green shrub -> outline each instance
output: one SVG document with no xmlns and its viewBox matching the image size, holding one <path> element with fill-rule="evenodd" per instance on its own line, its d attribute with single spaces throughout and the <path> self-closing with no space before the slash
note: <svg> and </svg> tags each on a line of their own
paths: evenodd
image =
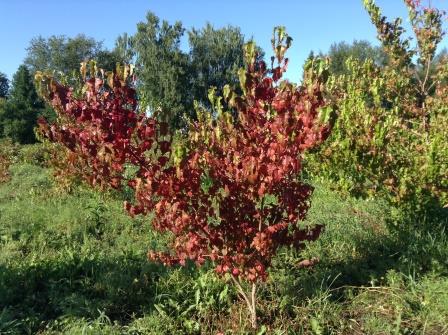
<svg viewBox="0 0 448 335">
<path fill-rule="evenodd" d="M 33 144 L 21 146 L 18 152 L 18 159 L 20 162 L 37 165 L 37 166 L 46 167 L 49 165 L 49 160 L 50 160 L 53 149 L 51 145 L 46 143 L 37 143 Z"/>
<path fill-rule="evenodd" d="M 0 183 L 8 181 L 10 177 L 9 168 L 12 163 L 16 160 L 18 148 L 18 145 L 14 144 L 10 139 L 2 139 L 0 142 Z"/>
<path fill-rule="evenodd" d="M 381 14 L 379 9 L 372 0 L 365 0 L 365 6 L 378 30 L 378 36 L 388 57 L 388 63 L 384 66 L 376 65 L 372 59 L 362 62 L 352 59 L 347 60 L 347 74 L 333 76 L 331 90 L 335 98 L 339 113 L 331 136 L 315 155 L 307 163 L 308 171 L 316 178 L 322 177 L 333 181 L 341 191 L 357 196 L 368 197 L 381 195 L 387 197 L 391 203 L 403 206 L 415 212 L 426 210 L 434 204 L 439 207 L 448 202 L 448 138 L 445 133 L 448 128 L 448 102 L 447 95 L 448 57 L 435 57 L 435 46 L 439 43 L 443 33 L 441 28 L 442 12 L 435 9 L 418 8 L 413 1 L 408 1 L 411 23 L 417 36 L 417 49 L 410 48 L 410 39 L 402 37 L 403 30 L 400 19 L 390 23 Z M 417 58 L 416 64 L 412 62 L 415 54 Z"/>
</svg>

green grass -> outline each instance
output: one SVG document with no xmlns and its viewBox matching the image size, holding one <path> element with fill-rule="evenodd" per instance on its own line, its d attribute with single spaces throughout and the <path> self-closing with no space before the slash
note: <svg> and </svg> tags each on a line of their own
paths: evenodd
<svg viewBox="0 0 448 335">
<path fill-rule="evenodd" d="M 124 212 L 118 195 L 96 192 L 80 187 L 70 194 L 56 192 L 50 171 L 28 158 L 15 163 L 10 168 L 11 180 L 0 185 L 0 334 L 217 334 L 251 334 L 245 306 L 239 299 L 232 285 L 216 277 L 211 267 L 168 268 L 146 261 L 146 251 L 151 248 L 164 248 L 165 238 L 151 231 L 150 218 L 131 218 Z M 448 334 L 448 240 L 444 229 L 447 225 L 446 212 L 419 222 L 406 222 L 405 216 L 397 226 L 396 213 L 382 201 L 369 201 L 341 198 L 323 185 L 317 185 L 307 222 L 325 224 L 326 228 L 320 239 L 307 245 L 303 252 L 283 248 L 275 259 L 268 282 L 261 286 L 259 296 L 260 334 Z M 297 265 L 303 258 L 319 257 L 320 263 L 305 270 Z"/>
</svg>

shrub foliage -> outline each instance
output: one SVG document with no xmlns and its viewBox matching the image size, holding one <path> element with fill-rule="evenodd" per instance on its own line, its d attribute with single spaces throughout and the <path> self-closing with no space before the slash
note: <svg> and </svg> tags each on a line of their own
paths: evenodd
<svg viewBox="0 0 448 335">
<path fill-rule="evenodd" d="M 365 0 L 364 4 L 378 32 L 378 36 L 388 60 L 384 67 L 371 60 L 362 62 L 352 58 L 346 62 L 347 73 L 331 77 L 332 87 L 339 111 L 338 118 L 330 138 L 308 162 L 309 170 L 317 177 L 325 177 L 333 181 L 344 191 L 359 196 L 385 195 L 393 204 L 411 205 L 413 209 L 424 208 L 431 202 L 440 205 L 448 203 L 448 143 L 446 132 L 448 125 L 447 93 L 448 59 L 444 57 L 436 57 L 436 49 L 444 34 L 442 27 L 443 12 L 434 8 L 424 8 L 416 1 L 406 0 L 411 24 L 418 44 L 412 48 L 411 39 L 403 36 L 404 31 L 400 19 L 390 22 L 383 16 L 373 0 Z"/>
</svg>

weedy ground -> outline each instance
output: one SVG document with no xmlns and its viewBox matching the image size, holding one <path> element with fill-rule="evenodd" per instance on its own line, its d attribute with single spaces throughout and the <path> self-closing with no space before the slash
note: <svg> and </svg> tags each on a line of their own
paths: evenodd
<svg viewBox="0 0 448 335">
<path fill-rule="evenodd" d="M 306 246 L 302 253 L 287 249 L 282 250 L 275 259 L 268 282 L 262 285 L 259 292 L 260 329 L 256 332 L 251 331 L 245 307 L 231 284 L 216 277 L 211 267 L 168 268 L 147 261 L 146 253 L 149 248 L 165 248 L 166 238 L 151 231 L 150 218 L 130 218 L 122 208 L 122 195 L 95 191 L 79 186 L 68 192 L 62 192 L 54 182 L 51 170 L 45 167 L 39 155 L 39 144 L 15 150 L 20 153 L 8 168 L 8 180 L 0 182 L 0 334 L 294 334 L 448 334 L 448 239 L 446 233 L 448 218 L 444 211 L 416 222 L 398 214 L 380 199 L 372 201 L 341 198 L 326 185 L 317 184 L 307 222 L 326 224 L 326 229 L 319 240 Z M 300 268 L 299 261 L 315 257 L 321 261 L 312 268 Z"/>
</svg>

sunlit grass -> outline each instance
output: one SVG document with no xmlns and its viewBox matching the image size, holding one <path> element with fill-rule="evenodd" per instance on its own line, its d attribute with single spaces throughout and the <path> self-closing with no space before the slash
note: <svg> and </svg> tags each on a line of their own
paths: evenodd
<svg viewBox="0 0 448 335">
<path fill-rule="evenodd" d="M 10 167 L 11 180 L 0 185 L 0 334 L 11 334 L 164 334 L 215 334 L 220 331 L 229 334 L 251 333 L 246 311 L 232 286 L 216 277 L 210 266 L 198 270 L 193 266 L 169 269 L 146 260 L 147 249 L 165 246 L 165 238 L 151 231 L 150 218 L 130 218 L 123 210 L 120 195 L 87 190 L 81 186 L 69 195 L 55 192 L 50 170 L 28 162 L 17 162 Z M 261 286 L 259 305 L 260 324 L 267 334 L 448 334 L 448 243 L 443 228 L 446 224 L 443 218 L 430 218 L 417 229 L 390 229 L 390 208 L 381 201 L 342 199 L 323 185 L 317 185 L 308 219 L 308 223 L 325 224 L 326 228 L 320 239 L 308 245 L 302 253 L 284 248 L 275 259 L 268 282 Z M 316 257 L 320 263 L 305 270 L 297 265 L 302 259 Z"/>
</svg>

